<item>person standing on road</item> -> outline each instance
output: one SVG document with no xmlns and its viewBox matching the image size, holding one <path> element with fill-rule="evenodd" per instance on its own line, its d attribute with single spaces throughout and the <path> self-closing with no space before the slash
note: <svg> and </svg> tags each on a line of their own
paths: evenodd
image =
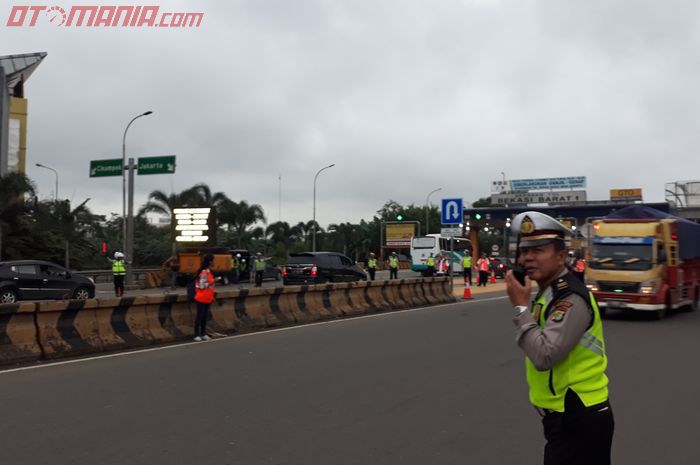
<svg viewBox="0 0 700 465">
<path fill-rule="evenodd" d="M 377 262 L 376 257 L 374 253 L 370 253 L 367 263 L 367 268 L 370 278 L 371 281 L 374 281 L 377 267 Z"/>
<path fill-rule="evenodd" d="M 390 279 L 398 279 L 399 260 L 397 255 L 396 252 L 392 252 L 391 257 L 390 255 L 389 259 Z"/>
<path fill-rule="evenodd" d="M 257 252 L 254 263 L 255 271 L 255 287 L 261 287 L 262 285 L 264 272 L 265 268 L 265 264 L 266 260 L 262 256 L 261 252 Z"/>
<path fill-rule="evenodd" d="M 165 266 L 169 271 L 170 275 L 170 286 L 171 290 L 176 290 L 177 286 L 177 280 L 179 269 L 179 258 L 175 255 L 172 256 L 166 261 Z"/>
<path fill-rule="evenodd" d="M 465 283 L 468 282 L 470 287 L 472 284 L 472 258 L 469 250 L 465 250 L 465 254 L 463 259 L 464 279 Z"/>
<path fill-rule="evenodd" d="M 240 269 L 241 265 L 240 258 L 240 254 L 236 254 L 232 256 L 232 283 L 234 284 L 238 284 L 240 280 Z"/>
<path fill-rule="evenodd" d="M 203 259 L 201 267 L 197 274 L 195 285 L 195 298 L 197 310 L 194 329 L 195 333 L 195 341 L 207 341 L 211 338 L 206 334 L 206 327 L 211 304 L 215 299 L 215 278 L 209 267 L 214 258 L 210 255 L 206 255 Z"/>
<path fill-rule="evenodd" d="M 106 258 L 111 262 L 112 266 L 113 280 L 115 292 L 115 297 L 122 297 L 124 292 L 124 281 L 126 273 L 126 269 L 124 255 L 121 251 L 116 251 L 114 254 L 114 259 Z"/>
<path fill-rule="evenodd" d="M 512 231 L 518 235 L 519 251 L 517 263 L 524 267 L 526 274 L 523 285 L 510 270 L 505 279 L 508 296 L 514 309 L 513 321 L 516 328 L 516 342 L 526 355 L 526 370 L 530 401 L 542 417 L 545 438 L 544 465 L 609 465 L 614 426 L 614 419 L 608 396 L 607 359 L 601 317 L 596 301 L 583 283 L 567 271 L 566 239 L 572 232 L 552 217 L 538 212 L 527 211 L 518 215 L 512 221 Z M 539 291 L 531 301 L 531 281 L 537 282 Z"/>
<path fill-rule="evenodd" d="M 435 272 L 435 256 L 434 258 L 432 251 L 429 256 L 426 260 L 427 272 L 427 276 L 429 277 L 433 277 Z"/>
<path fill-rule="evenodd" d="M 481 257 L 477 262 L 478 272 L 479 270 L 479 277 L 478 286 L 483 286 L 485 287 L 488 280 L 489 269 L 490 265 L 489 261 L 485 252 L 482 252 Z"/>
</svg>

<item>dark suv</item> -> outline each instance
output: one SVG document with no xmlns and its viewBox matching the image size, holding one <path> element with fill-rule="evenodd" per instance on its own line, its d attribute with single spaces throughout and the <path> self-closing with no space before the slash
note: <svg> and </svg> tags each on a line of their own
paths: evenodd
<svg viewBox="0 0 700 465">
<path fill-rule="evenodd" d="M 95 285 L 92 279 L 72 273 L 65 268 L 50 262 L 34 260 L 21 260 L 0 262 L 0 303 L 13 303 L 20 300 L 69 299 L 84 299 L 93 298 L 95 294 Z"/>
<path fill-rule="evenodd" d="M 306 252 L 290 254 L 282 272 L 284 284 L 307 284 L 350 281 L 366 280 L 366 273 L 354 261 L 342 254 L 331 252 Z"/>
</svg>

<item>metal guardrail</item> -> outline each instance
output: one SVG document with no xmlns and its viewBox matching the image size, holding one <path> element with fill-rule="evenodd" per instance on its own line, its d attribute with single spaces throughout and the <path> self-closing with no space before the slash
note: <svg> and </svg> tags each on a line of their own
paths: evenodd
<svg viewBox="0 0 700 465">
<path fill-rule="evenodd" d="M 77 274 L 92 278 L 96 284 L 103 283 L 108 283 L 112 282 L 112 273 L 111 269 L 104 270 L 103 268 L 99 270 L 89 270 L 73 271 Z M 162 270 L 162 268 L 138 268 L 132 270 L 135 284 L 142 285 L 145 283 L 147 273 L 152 272 L 157 272 Z"/>
</svg>

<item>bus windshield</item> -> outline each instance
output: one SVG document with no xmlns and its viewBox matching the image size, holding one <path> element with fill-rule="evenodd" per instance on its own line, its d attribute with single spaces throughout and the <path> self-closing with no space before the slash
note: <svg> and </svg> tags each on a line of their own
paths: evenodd
<svg viewBox="0 0 700 465">
<path fill-rule="evenodd" d="M 652 248 L 651 244 L 647 245 L 617 244 L 597 244 L 592 247 L 589 266 L 593 269 L 620 270 L 647 270 L 651 268 L 652 264 Z"/>
<path fill-rule="evenodd" d="M 413 239 L 412 248 L 417 249 L 431 249 L 435 247 L 435 237 L 418 237 Z"/>
</svg>

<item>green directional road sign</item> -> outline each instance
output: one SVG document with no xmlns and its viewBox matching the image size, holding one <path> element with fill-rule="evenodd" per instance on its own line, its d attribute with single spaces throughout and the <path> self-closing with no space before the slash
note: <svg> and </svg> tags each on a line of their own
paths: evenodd
<svg viewBox="0 0 700 465">
<path fill-rule="evenodd" d="M 138 158 L 138 175 L 159 174 L 171 174 L 175 173 L 176 161 L 176 156 L 161 156 L 159 157 L 154 157 Z"/>
<path fill-rule="evenodd" d="M 122 159 L 120 158 L 118 159 L 94 160 L 90 161 L 90 177 L 122 176 Z"/>
</svg>

